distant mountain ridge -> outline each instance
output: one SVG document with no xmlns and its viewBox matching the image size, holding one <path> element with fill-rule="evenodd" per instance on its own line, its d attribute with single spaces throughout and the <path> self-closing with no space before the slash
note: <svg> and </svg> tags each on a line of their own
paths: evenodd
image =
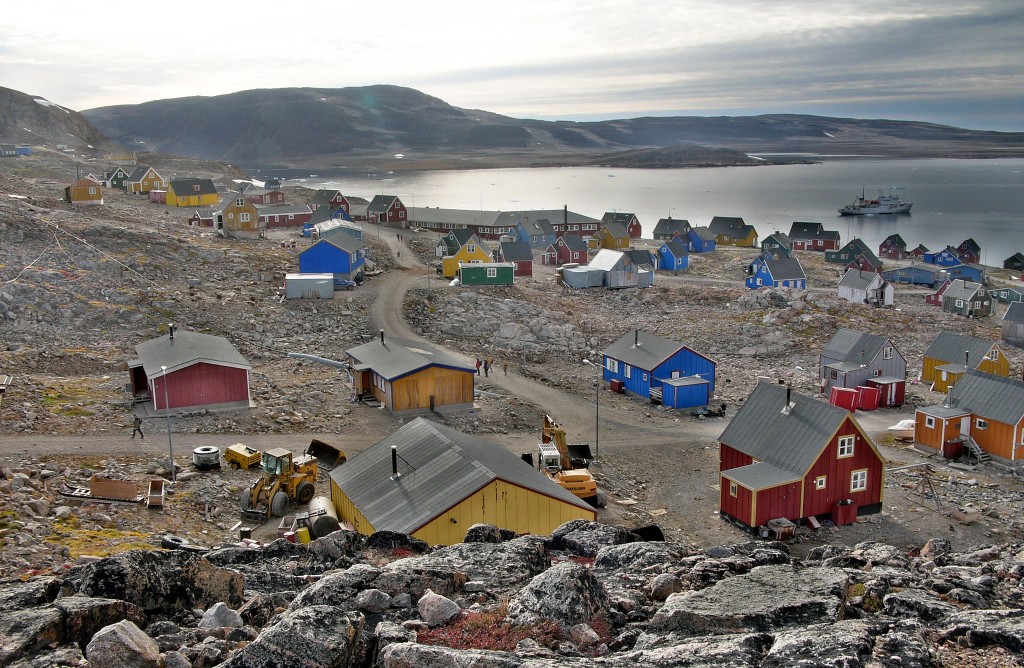
<svg viewBox="0 0 1024 668">
<path fill-rule="evenodd" d="M 107 147 L 110 142 L 92 123 L 79 113 L 37 96 L 32 96 L 16 90 L 0 87 L 0 143 L 6 143 L 38 146 L 45 143 L 61 143 L 78 148 L 92 147 L 96 148 Z"/>
</svg>

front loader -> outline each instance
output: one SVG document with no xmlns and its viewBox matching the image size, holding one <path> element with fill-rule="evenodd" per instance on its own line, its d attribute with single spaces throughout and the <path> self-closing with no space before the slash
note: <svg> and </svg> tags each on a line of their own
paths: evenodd
<svg viewBox="0 0 1024 668">
<path fill-rule="evenodd" d="M 290 499 L 301 505 L 308 503 L 315 496 L 315 485 L 318 474 L 318 467 L 316 458 L 309 455 L 295 455 L 287 449 L 275 448 L 264 452 L 261 459 L 262 477 L 241 493 L 240 503 L 243 519 L 265 522 L 269 516 L 281 517 L 286 514 Z"/>
</svg>

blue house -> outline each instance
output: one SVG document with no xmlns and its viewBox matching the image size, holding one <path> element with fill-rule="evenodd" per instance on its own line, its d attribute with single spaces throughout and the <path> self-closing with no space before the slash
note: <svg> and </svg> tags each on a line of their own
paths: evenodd
<svg viewBox="0 0 1024 668">
<path fill-rule="evenodd" d="M 672 272 L 684 271 L 689 267 L 688 250 L 677 236 L 671 240 L 664 242 L 658 250 L 659 259 L 658 269 Z"/>
<path fill-rule="evenodd" d="M 706 406 L 714 394 L 716 362 L 686 346 L 639 330 L 632 330 L 603 351 L 603 380 L 611 389 L 678 409 Z"/>
<path fill-rule="evenodd" d="M 935 264 L 919 264 L 883 271 L 881 275 L 885 281 L 895 284 L 925 285 L 933 288 L 945 282 L 950 277 L 945 269 Z"/>
<path fill-rule="evenodd" d="M 345 234 L 338 234 L 329 239 L 321 239 L 299 253 L 299 273 L 333 273 L 336 282 L 340 280 L 353 280 L 361 283 L 366 253 L 361 241 Z"/>
<path fill-rule="evenodd" d="M 988 290 L 990 296 L 994 299 L 1002 303 L 1006 303 L 1010 304 L 1020 302 L 1024 302 L 1024 290 L 1018 288 L 1007 286 Z"/>
<path fill-rule="evenodd" d="M 712 233 L 708 227 L 691 227 L 687 233 L 687 237 L 689 244 L 689 248 L 690 252 L 699 253 L 705 253 L 714 252 L 717 246 L 716 235 Z"/>
<path fill-rule="evenodd" d="M 531 248 L 540 248 L 545 249 L 556 241 L 557 235 L 553 226 L 547 218 L 534 220 L 524 217 L 517 222 L 515 229 L 515 235 L 518 240 L 526 242 L 530 244 Z"/>
<path fill-rule="evenodd" d="M 949 267 L 961 264 L 962 262 L 956 249 L 950 246 L 946 246 L 943 250 L 936 252 L 925 252 L 923 258 L 924 262 L 941 266 Z"/>
<path fill-rule="evenodd" d="M 806 289 L 806 276 L 802 267 L 796 257 L 786 257 L 764 252 L 755 259 L 747 269 L 748 276 L 745 280 L 746 287 L 753 289 L 764 287 L 774 287 Z"/>
<path fill-rule="evenodd" d="M 959 265 L 946 266 L 946 271 L 948 272 L 950 279 L 961 279 L 984 284 L 988 282 L 985 268 L 980 265 L 972 264 L 957 264 Z"/>
</svg>

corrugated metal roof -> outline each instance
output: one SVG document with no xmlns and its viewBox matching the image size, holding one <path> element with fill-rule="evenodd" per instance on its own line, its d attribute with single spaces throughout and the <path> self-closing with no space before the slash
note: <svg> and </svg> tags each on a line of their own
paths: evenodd
<svg viewBox="0 0 1024 668">
<path fill-rule="evenodd" d="M 709 227 L 695 227 L 691 228 L 698 237 L 703 241 L 711 241 L 715 240 L 717 235 L 712 232 Z"/>
<path fill-rule="evenodd" d="M 857 365 L 870 363 L 878 356 L 889 341 L 886 337 L 866 333 L 846 328 L 839 328 L 823 349 L 822 357 L 832 360 L 851 362 Z"/>
<path fill-rule="evenodd" d="M 567 234 L 560 237 L 566 248 L 571 251 L 587 251 L 587 244 L 581 236 Z"/>
<path fill-rule="evenodd" d="M 973 370 L 966 373 L 954 386 L 950 391 L 950 402 L 952 406 L 969 411 L 977 415 L 1011 425 L 1016 425 L 1024 419 L 1024 381 Z"/>
<path fill-rule="evenodd" d="M 630 237 L 625 226 L 618 222 L 608 222 L 603 225 L 608 231 L 611 237 L 621 239 Z"/>
<path fill-rule="evenodd" d="M 876 281 L 881 282 L 881 276 L 874 272 L 864 272 L 863 270 L 851 268 L 847 270 L 839 282 L 837 286 L 866 290 Z"/>
<path fill-rule="evenodd" d="M 753 491 L 758 491 L 771 488 L 790 483 L 799 482 L 800 477 L 792 472 L 765 462 L 755 462 L 755 463 L 725 471 L 721 474 L 725 478 L 735 482 Z"/>
<path fill-rule="evenodd" d="M 924 357 L 945 362 L 954 362 L 963 363 L 967 352 L 967 362 L 972 369 L 976 369 L 983 360 L 995 346 L 995 342 L 964 335 L 941 331 L 924 352 Z"/>
<path fill-rule="evenodd" d="M 651 371 L 685 346 L 681 343 L 662 338 L 650 333 L 638 330 L 632 330 L 611 345 L 603 352 L 604 356 L 621 361 L 642 370 Z"/>
<path fill-rule="evenodd" d="M 654 229 L 653 234 L 656 237 L 666 235 L 671 235 L 678 231 L 681 234 L 685 234 L 691 227 L 688 220 L 680 219 L 665 218 L 659 220 Z"/>
<path fill-rule="evenodd" d="M 1006 322 L 1019 323 L 1024 323 L 1024 302 L 1012 302 L 1003 316 L 1002 320 Z"/>
<path fill-rule="evenodd" d="M 376 529 L 411 533 L 495 480 L 501 480 L 580 508 L 591 509 L 587 504 L 501 446 L 421 418 L 417 418 L 332 471 L 331 478 Z M 397 446 L 399 478 L 392 479 L 391 448 Z"/>
<path fill-rule="evenodd" d="M 605 271 L 611 271 L 616 269 L 621 263 L 623 256 L 623 252 L 602 248 L 589 263 L 589 268 Z"/>
<path fill-rule="evenodd" d="M 798 259 L 794 257 L 781 257 L 776 259 L 766 252 L 760 259 L 766 266 L 773 280 L 777 281 L 782 280 L 805 279 L 806 275 Z"/>
<path fill-rule="evenodd" d="M 978 283 L 967 281 L 963 279 L 954 279 L 943 294 L 944 298 L 958 299 L 963 300 L 970 300 L 982 289 L 982 285 Z"/>
<path fill-rule="evenodd" d="M 470 226 L 493 226 L 500 215 L 499 211 L 466 210 L 460 209 L 451 209 L 431 207 L 414 207 L 409 210 L 410 221 L 420 224 L 454 224 Z"/>
<path fill-rule="evenodd" d="M 432 365 L 436 365 L 475 373 L 475 368 L 442 351 L 428 347 L 428 344 L 385 336 L 383 344 L 378 336 L 371 342 L 346 350 L 346 354 L 362 365 L 369 368 L 389 381 Z"/>
<path fill-rule="evenodd" d="M 681 242 L 676 238 L 671 239 L 671 240 L 664 242 L 664 245 L 673 256 L 677 258 L 688 256 L 688 247 Z"/>
<path fill-rule="evenodd" d="M 204 362 L 237 368 L 251 369 L 251 365 L 226 338 L 189 331 L 183 331 L 175 329 L 173 340 L 167 335 L 136 345 L 136 352 L 149 379 L 157 377 L 164 373 L 160 366 L 166 366 L 169 373 L 195 363 Z"/>
<path fill-rule="evenodd" d="M 522 262 L 533 261 L 533 254 L 530 246 L 527 242 L 519 241 L 504 241 L 500 243 L 500 252 L 505 261 L 510 262 Z"/>
<path fill-rule="evenodd" d="M 945 418 L 962 417 L 970 414 L 970 412 L 960 408 L 941 405 L 933 405 L 916 409 L 916 411 L 925 415 L 941 418 Z"/>
<path fill-rule="evenodd" d="M 720 442 L 761 461 L 767 462 L 798 475 L 803 475 L 815 461 L 822 450 L 850 414 L 848 410 L 792 392 L 789 397 L 794 406 L 785 415 L 787 388 L 766 382 L 760 382 L 755 388 L 719 438 Z"/>
</svg>

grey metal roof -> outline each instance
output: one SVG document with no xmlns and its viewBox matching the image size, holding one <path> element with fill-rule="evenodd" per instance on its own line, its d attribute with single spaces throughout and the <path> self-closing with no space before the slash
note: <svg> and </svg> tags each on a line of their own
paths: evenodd
<svg viewBox="0 0 1024 668">
<path fill-rule="evenodd" d="M 321 239 L 313 243 L 308 247 L 299 252 L 299 256 L 309 251 L 316 246 L 323 244 L 328 244 L 350 254 L 358 253 L 363 247 L 362 241 L 350 235 L 345 234 L 333 235 L 330 239 Z"/>
<path fill-rule="evenodd" d="M 195 332 L 175 329 L 173 340 L 168 334 L 136 345 L 135 350 L 148 379 L 160 376 L 164 373 L 160 366 L 166 366 L 169 373 L 200 362 L 236 368 L 251 369 L 251 365 L 226 338 Z"/>
<path fill-rule="evenodd" d="M 657 264 L 656 260 L 651 252 L 646 249 L 631 249 L 623 251 L 623 252 L 626 257 L 628 257 L 631 263 L 638 266 L 646 266 L 653 269 Z"/>
<path fill-rule="evenodd" d="M 688 220 L 682 219 L 663 218 L 659 220 L 653 231 L 654 237 L 671 235 L 678 231 L 681 235 L 685 235 L 691 226 Z"/>
<path fill-rule="evenodd" d="M 571 224 L 584 223 L 600 223 L 600 220 L 568 210 L 560 209 L 552 209 L 548 210 L 532 210 L 508 212 L 501 212 L 495 223 L 502 226 L 516 226 L 521 219 L 526 218 L 533 220 L 545 219 L 549 221 L 556 221 L 560 225 L 564 221 Z"/>
<path fill-rule="evenodd" d="M 941 418 L 949 418 L 962 417 L 971 413 L 961 408 L 959 408 L 940 404 L 922 407 L 916 409 L 917 412 L 930 416 Z"/>
<path fill-rule="evenodd" d="M 617 223 L 626 226 L 636 217 L 634 213 L 612 212 L 605 212 L 601 220 L 606 223 L 611 222 Z"/>
<path fill-rule="evenodd" d="M 131 174 L 128 179 L 131 182 L 138 182 L 142 180 L 146 175 L 150 171 L 151 167 L 147 165 L 140 165 L 135 168 Z M 153 170 L 155 174 L 157 170 Z"/>
<path fill-rule="evenodd" d="M 735 482 L 752 491 L 758 491 L 775 487 L 781 485 L 800 481 L 800 476 L 792 472 L 766 462 L 756 462 L 745 466 L 735 468 L 722 472 L 722 477 Z"/>
<path fill-rule="evenodd" d="M 792 242 L 790 238 L 785 234 L 780 232 L 776 232 L 766 237 L 762 242 L 762 245 L 772 240 L 773 240 L 780 245 L 787 248 L 791 248 Z"/>
<path fill-rule="evenodd" d="M 794 257 L 781 257 L 777 259 L 769 255 L 768 257 L 761 256 L 761 259 L 767 267 L 770 274 L 774 280 L 782 280 L 807 279 L 804 271 L 798 259 Z"/>
<path fill-rule="evenodd" d="M 467 210 L 430 207 L 414 207 L 409 210 L 409 220 L 419 224 L 455 224 L 467 226 L 493 226 L 500 215 L 500 211 Z"/>
<path fill-rule="evenodd" d="M 887 270 L 882 272 L 883 276 L 892 276 L 896 275 L 900 272 L 905 272 L 909 270 L 917 271 L 921 271 L 933 274 L 937 274 L 945 272 L 947 268 L 940 266 L 927 263 L 917 263 L 904 267 L 900 267 L 895 269 Z"/>
<path fill-rule="evenodd" d="M 874 282 L 881 281 L 881 276 L 874 272 L 866 272 L 862 270 L 854 268 L 849 268 L 840 280 L 837 286 L 864 290 L 868 289 Z"/>
<path fill-rule="evenodd" d="M 210 178 L 181 178 L 171 180 L 171 186 L 176 194 L 180 196 L 196 194 L 217 194 L 217 190 Z M 199 190 L 194 190 L 192 186 L 199 186 Z"/>
<path fill-rule="evenodd" d="M 533 262 L 533 254 L 530 246 L 527 242 L 519 241 L 513 241 L 511 242 L 500 242 L 500 249 L 501 257 L 507 262 Z"/>
<path fill-rule="evenodd" d="M 519 221 L 528 236 L 550 236 L 556 233 L 554 228 L 547 218 L 533 219 L 526 217 Z"/>
<path fill-rule="evenodd" d="M 391 208 L 396 201 L 401 202 L 397 196 L 383 195 L 376 195 L 369 203 L 367 207 L 367 213 L 385 213 Z"/>
<path fill-rule="evenodd" d="M 973 414 L 1011 425 L 1018 425 L 1024 418 L 1024 381 L 1013 378 L 998 376 L 973 370 L 968 372 L 954 385 L 949 394 L 951 405 L 958 408 L 968 410 Z"/>
<path fill-rule="evenodd" d="M 709 228 L 716 236 L 720 234 L 727 234 L 734 235 L 736 231 L 740 230 L 744 227 L 747 227 L 743 219 L 739 217 L 714 216 L 709 226 Z"/>
<path fill-rule="evenodd" d="M 792 392 L 789 397 L 794 406 L 785 414 L 787 388 L 762 381 L 754 389 L 719 438 L 720 442 L 761 461 L 767 462 L 798 475 L 804 475 L 814 463 L 827 443 L 831 440 L 845 420 L 853 419 L 848 410 Z"/>
<path fill-rule="evenodd" d="M 995 342 L 964 335 L 941 331 L 924 352 L 924 357 L 945 362 L 963 363 L 965 358 L 965 352 L 968 353 L 968 362 L 971 369 L 976 369 L 985 357 L 996 346 Z"/>
<path fill-rule="evenodd" d="M 587 245 L 582 236 L 571 234 L 566 234 L 560 237 L 560 239 L 568 250 L 573 251 L 587 251 Z"/>
<path fill-rule="evenodd" d="M 604 355 L 643 370 L 651 371 L 685 346 L 681 343 L 669 340 L 650 333 L 639 330 L 631 330 L 603 351 Z"/>
<path fill-rule="evenodd" d="M 263 204 L 254 204 L 260 216 L 281 215 L 300 215 L 311 214 L 311 209 L 306 205 L 284 204 L 275 204 L 271 205 Z"/>
<path fill-rule="evenodd" d="M 626 227 L 620 223 L 616 222 L 607 222 L 602 226 L 608 229 L 610 235 L 614 238 L 620 239 L 629 237 Z"/>
<path fill-rule="evenodd" d="M 501 480 L 577 507 L 591 510 L 590 506 L 501 446 L 475 436 L 471 436 L 422 418 L 417 418 L 336 468 L 329 475 L 375 529 L 412 533 L 495 480 Z M 391 446 L 397 446 L 399 478 L 392 478 Z"/>
<path fill-rule="evenodd" d="M 382 344 L 380 337 L 375 337 L 373 341 L 346 350 L 346 354 L 354 359 L 356 363 L 371 369 L 376 373 L 389 381 L 432 365 L 436 365 L 475 373 L 475 368 L 442 351 L 430 348 L 428 344 L 385 336 Z"/>
<path fill-rule="evenodd" d="M 840 327 L 823 349 L 822 356 L 831 360 L 849 361 L 858 365 L 871 363 L 881 352 L 886 345 L 893 345 L 887 337 L 866 333 Z"/>
<path fill-rule="evenodd" d="M 697 376 L 686 376 L 688 377 L 668 378 L 662 380 L 663 385 L 667 385 L 675 387 L 679 387 L 710 384 L 710 380 Z"/>
<path fill-rule="evenodd" d="M 314 206 L 325 206 L 330 205 L 333 199 L 337 196 L 343 196 L 339 190 L 329 189 L 318 189 L 311 199 L 311 204 Z"/>
<path fill-rule="evenodd" d="M 979 283 L 968 281 L 964 279 L 954 279 L 943 294 L 944 298 L 958 299 L 967 301 L 976 296 L 983 286 Z"/>
<path fill-rule="evenodd" d="M 589 263 L 590 269 L 598 269 L 604 271 L 611 271 L 621 266 L 623 256 L 623 252 L 602 248 Z"/>
<path fill-rule="evenodd" d="M 906 248 L 906 243 L 904 239 L 897 233 L 895 233 L 890 235 L 883 241 L 883 245 L 893 245 L 902 248 Z"/>
<path fill-rule="evenodd" d="M 1006 322 L 1019 323 L 1024 323 L 1024 302 L 1012 302 L 1003 316 L 1002 320 Z"/>
<path fill-rule="evenodd" d="M 823 230 L 823 224 L 816 222 L 793 222 L 788 236 L 792 239 L 816 238 Z"/>
<path fill-rule="evenodd" d="M 674 237 L 672 240 L 666 241 L 663 245 L 670 251 L 672 255 L 678 258 L 679 257 L 688 256 L 688 247 Z"/>
<path fill-rule="evenodd" d="M 711 241 L 715 240 L 717 235 L 712 232 L 709 227 L 694 227 L 692 229 L 702 241 Z"/>
</svg>

